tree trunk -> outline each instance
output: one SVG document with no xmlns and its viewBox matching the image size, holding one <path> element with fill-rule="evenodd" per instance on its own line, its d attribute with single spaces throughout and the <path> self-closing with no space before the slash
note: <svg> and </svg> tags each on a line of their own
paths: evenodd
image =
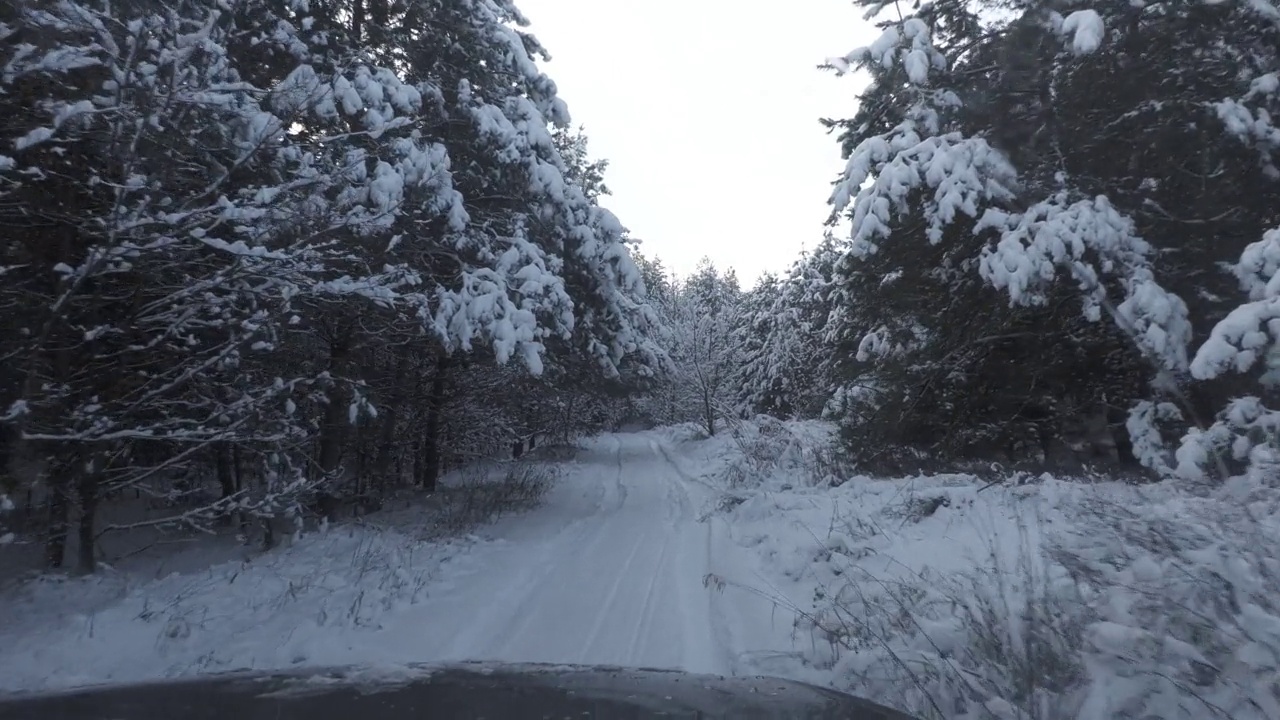
<svg viewBox="0 0 1280 720">
<path fill-rule="evenodd" d="M 360 42 L 365 18 L 365 9 L 363 0 L 353 0 L 351 7 L 351 25 L 352 35 L 355 41 Z"/>
<path fill-rule="evenodd" d="M 82 573 L 89 574 L 96 571 L 96 542 L 95 523 L 99 497 L 99 481 L 101 469 L 95 465 L 92 469 L 82 472 L 77 485 L 80 513 L 78 532 L 78 570 Z"/>
<path fill-rule="evenodd" d="M 571 443 L 571 437 L 572 419 L 574 416 L 574 408 L 577 397 L 576 393 L 571 393 L 564 408 L 564 413 L 561 425 L 562 432 L 561 437 L 562 442 L 567 445 Z"/>
<path fill-rule="evenodd" d="M 231 447 L 225 444 L 219 444 L 214 448 L 215 460 L 215 469 L 221 492 L 221 499 L 225 500 L 235 495 L 239 489 L 232 466 Z M 218 519 L 222 525 L 230 525 L 232 521 L 232 514 L 228 513 Z"/>
<path fill-rule="evenodd" d="M 12 452 L 12 447 L 17 442 L 13 432 L 7 424 L 0 427 L 0 479 L 8 475 L 10 468 Z"/>
<path fill-rule="evenodd" d="M 318 443 L 316 466 L 325 479 L 318 492 L 321 514 L 331 520 L 336 501 L 331 491 L 340 467 L 345 430 L 349 422 L 346 392 L 338 379 L 344 369 L 350 348 L 345 339 L 334 339 L 330 345 L 329 369 L 331 384 L 326 391 L 327 402 Z"/>
<path fill-rule="evenodd" d="M 404 378 L 406 363 L 402 355 L 396 361 L 392 391 L 387 402 L 382 410 L 382 422 L 373 472 L 374 476 L 373 481 L 379 489 L 387 484 L 387 477 L 391 474 L 394 455 L 395 437 L 401 395 L 399 390 Z"/>
<path fill-rule="evenodd" d="M 426 444 L 425 433 L 419 436 L 414 446 L 412 473 L 412 481 L 415 486 L 423 486 L 425 482 L 425 462 Z"/>
<path fill-rule="evenodd" d="M 262 546 L 263 551 L 271 551 L 276 545 L 277 541 L 274 524 L 275 516 L 270 513 L 264 513 L 258 517 L 262 534 Z M 281 461 L 276 460 L 274 469 L 278 472 L 283 469 Z M 264 483 L 270 492 L 270 481 L 266 480 Z"/>
<path fill-rule="evenodd" d="M 68 496 L 68 484 L 65 478 L 59 478 L 54 482 L 50 483 L 48 505 L 48 528 L 45 549 L 45 564 L 48 569 L 58 569 L 63 567 L 69 524 L 70 503 Z M 62 473 L 66 471 L 65 465 L 57 468 L 56 472 Z"/>
<path fill-rule="evenodd" d="M 261 519 L 261 523 L 263 535 L 262 547 L 264 551 L 268 551 L 274 548 L 276 544 L 276 540 L 272 518 L 263 516 Z"/>
<path fill-rule="evenodd" d="M 369 19 L 373 25 L 379 28 L 385 28 L 389 19 L 389 0 L 369 0 L 368 4 L 369 8 Z"/>
<path fill-rule="evenodd" d="M 320 434 L 316 465 L 321 473 L 328 475 L 337 471 L 341 462 L 343 433 L 347 419 L 347 410 L 344 394 L 336 383 L 326 393 L 328 401 Z"/>
<path fill-rule="evenodd" d="M 706 427 L 710 436 L 715 436 L 715 422 L 716 420 L 711 395 L 709 388 L 704 387 L 703 394 L 703 401 Z"/>
<path fill-rule="evenodd" d="M 419 485 L 428 492 L 434 492 L 440 475 L 441 463 L 441 454 L 439 444 L 439 438 L 445 391 L 445 383 L 448 366 L 448 358 L 442 354 L 437 357 L 435 372 L 431 384 L 421 458 Z"/>
<path fill-rule="evenodd" d="M 1111 434 L 1116 450 L 1119 464 L 1138 467 L 1140 464 L 1134 454 L 1132 440 L 1126 424 L 1127 413 L 1121 409 L 1108 407 L 1106 411 Z"/>
<path fill-rule="evenodd" d="M 238 491 L 245 488 L 240 452 L 239 446 L 233 444 L 230 448 L 230 463 L 234 485 Z M 237 517 L 241 535 L 248 541 L 249 535 L 249 521 L 248 514 L 241 510 L 237 510 L 235 514 Z"/>
</svg>

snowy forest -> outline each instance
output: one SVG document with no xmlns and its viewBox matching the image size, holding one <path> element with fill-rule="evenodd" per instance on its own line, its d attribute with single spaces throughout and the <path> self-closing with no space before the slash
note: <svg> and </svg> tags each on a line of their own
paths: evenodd
<svg viewBox="0 0 1280 720">
<path fill-rule="evenodd" d="M 480 460 L 510 459 L 602 433 L 685 424 L 709 442 L 777 422 L 825 422 L 835 429 L 823 476 L 893 478 L 939 473 L 1106 478 L 1206 498 L 1239 477 L 1274 489 L 1280 466 L 1280 6 L 1269 0 L 935 0 L 926 3 L 854 0 L 880 30 L 878 41 L 813 67 L 859 90 L 854 117 L 821 119 L 846 170 L 831 181 L 830 218 L 788 270 L 749 282 L 708 258 L 691 273 L 675 273 L 602 204 L 609 169 L 541 66 L 547 55 L 512 0 L 20 0 L 0 6 L 0 543 L 38 547 L 41 568 L 96 572 L 102 538 L 143 528 L 215 534 L 234 526 L 246 542 L 268 549 L 296 528 L 371 513 L 402 493 L 432 493 L 445 476 Z M 1253 636 L 1234 657 L 1246 666 L 1279 669 L 1280 618 L 1272 597 L 1268 644 Z M 1027 714 L 985 705 L 992 718 L 1049 717 L 1047 695 L 1009 693 Z M 1254 717 L 1280 716 L 1280 696 L 1257 690 L 1252 706 Z M 1204 651 L 1185 672 L 1234 673 Z M 123 501 L 148 503 L 145 518 L 100 512 Z M 911 709 L 937 717 L 970 717 L 931 699 Z M 1257 559 L 1271 586 L 1280 589 L 1275 557 Z"/>
<path fill-rule="evenodd" d="M 31 478 L 40 476 L 48 504 L 48 564 L 59 567 L 72 506 L 77 509 L 81 569 L 93 569 L 94 504 L 124 491 L 171 498 L 216 477 L 221 496 L 169 520 L 206 524 L 233 512 L 266 518 L 318 497 L 371 496 L 405 483 L 430 488 L 445 468 L 504 449 L 538 431 L 601 428 L 604 422 L 580 406 L 653 376 L 664 360 L 624 227 L 595 203 L 601 180 L 550 81 L 533 62 L 542 49 L 516 26 L 523 18 L 506 2 L 344 4 L 196 2 L 175 5 L 84 3 L 9 5 L 0 19 L 4 64 L 3 251 L 3 446 L 14 502 L 29 503 Z"/>
</svg>

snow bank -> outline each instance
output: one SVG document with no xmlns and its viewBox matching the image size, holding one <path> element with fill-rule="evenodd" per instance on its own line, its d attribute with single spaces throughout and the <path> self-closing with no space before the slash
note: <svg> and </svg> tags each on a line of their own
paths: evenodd
<svg viewBox="0 0 1280 720">
<path fill-rule="evenodd" d="M 492 540 L 425 541 L 414 532 L 352 525 L 300 536 L 291 547 L 254 558 L 138 583 L 136 573 L 26 584 L 0 618 L 0 690 L 62 687 L 234 669 L 471 659 L 652 661 L 668 668 L 715 664 L 737 675 L 767 674 L 826 684 L 928 718 L 955 720 L 1159 718 L 1165 720 L 1280 718 L 1280 493 L 1274 477 L 1239 478 L 1201 495 L 1171 483 L 1142 486 L 1019 475 L 992 486 L 964 473 L 882 480 L 840 473 L 830 425 L 756 420 L 708 437 L 689 425 L 606 439 L 580 452 L 540 511 L 512 516 Z"/>
<path fill-rule="evenodd" d="M 111 573 L 86 578 L 45 578 L 15 589 L 15 597 L 6 597 L 4 619 L 0 628 L 0 691 L 58 688 L 94 683 L 131 681 L 228 670 L 391 661 L 378 638 L 388 619 L 425 598 L 440 568 L 478 543 L 475 537 L 426 543 L 398 531 L 351 525 L 299 536 L 290 547 L 245 560 L 222 563 L 197 573 L 175 573 L 149 581 L 137 581 L 137 576 Z"/>
<path fill-rule="evenodd" d="M 1170 484 L 1136 486 L 1019 475 L 991 487 L 966 474 L 884 480 L 853 476 L 836 488 L 810 480 L 823 472 L 803 471 L 793 483 L 767 467 L 750 482 L 734 468 L 752 463 L 731 438 L 714 438 L 701 445 L 703 477 L 716 479 L 727 493 L 715 516 L 732 545 L 755 556 L 754 566 L 718 580 L 725 595 L 763 595 L 794 620 L 791 637 L 748 652 L 740 670 L 821 681 L 923 717 L 956 718 L 1276 718 L 1280 707 L 1280 491 L 1262 479 L 1237 479 L 1205 497 Z M 785 436 L 821 437 L 813 425 L 787 425 Z M 795 453 L 783 452 L 779 464 L 795 463 Z"/>
<path fill-rule="evenodd" d="M 149 556 L 137 554 L 103 566 L 101 574 L 85 577 L 46 575 L 0 588 L 0 692 L 67 688 L 90 684 L 128 682 L 234 670 L 350 665 L 383 666 L 440 659 L 452 636 L 471 622 L 478 607 L 499 602 L 504 586 L 482 586 L 480 595 L 467 594 L 467 579 L 490 568 L 512 544 L 500 537 L 504 522 L 515 526 L 556 486 L 561 465 L 539 462 L 475 463 L 442 478 L 436 492 L 423 496 L 407 493 L 374 515 L 340 525 L 283 536 L 283 546 L 265 554 L 226 537 L 200 537 Z M 529 518 L 535 531 L 545 527 Z"/>
</svg>

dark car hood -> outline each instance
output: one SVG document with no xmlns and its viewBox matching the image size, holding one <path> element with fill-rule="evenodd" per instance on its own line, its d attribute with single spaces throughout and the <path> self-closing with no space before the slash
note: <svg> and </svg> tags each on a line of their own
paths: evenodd
<svg viewBox="0 0 1280 720">
<path fill-rule="evenodd" d="M 98 686 L 57 693 L 0 696 L 0 720 L 405 720 L 561 718 L 612 720 L 651 718 L 768 718 L 866 720 L 913 720 L 907 716 L 860 699 L 812 685 L 767 677 L 725 677 L 649 669 L 527 664 L 464 663 L 449 665 L 323 668 L 277 672 L 239 672 L 129 685 Z"/>
</svg>

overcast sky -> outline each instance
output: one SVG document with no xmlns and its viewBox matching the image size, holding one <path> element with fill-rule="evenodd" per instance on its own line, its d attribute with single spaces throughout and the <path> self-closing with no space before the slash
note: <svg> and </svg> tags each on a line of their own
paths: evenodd
<svg viewBox="0 0 1280 720">
<path fill-rule="evenodd" d="M 721 266 L 735 267 L 744 285 L 751 285 L 763 270 L 784 271 L 803 247 L 812 247 L 821 239 L 830 184 L 841 168 L 838 143 L 818 124 L 818 117 L 849 117 L 855 109 L 856 80 L 816 69 L 823 60 L 869 43 L 877 34 L 848 0 L 790 0 L 783 2 L 728 0 L 517 0 L 517 5 L 532 22 L 532 30 L 553 56 L 543 68 L 556 82 L 576 124 L 585 124 L 592 154 L 611 161 L 606 180 L 614 195 L 603 201 L 643 243 L 643 252 L 661 257 L 669 267 L 687 273 L 704 254 Z"/>
</svg>

